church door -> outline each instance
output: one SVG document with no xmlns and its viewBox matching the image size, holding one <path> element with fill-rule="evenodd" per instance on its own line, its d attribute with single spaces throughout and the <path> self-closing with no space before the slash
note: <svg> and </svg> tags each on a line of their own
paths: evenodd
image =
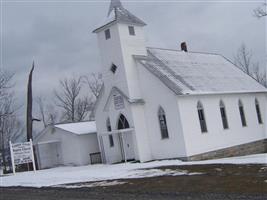
<svg viewBox="0 0 267 200">
<path fill-rule="evenodd" d="M 119 133 L 121 134 L 120 136 L 121 144 L 122 156 L 123 160 L 133 160 L 135 159 L 135 156 L 134 151 L 132 131 L 127 132 Z M 119 118 L 118 125 L 118 130 L 121 130 L 130 128 L 129 124 L 127 120 L 124 115 L 121 114 Z M 126 159 L 125 158 L 126 155 Z"/>
</svg>

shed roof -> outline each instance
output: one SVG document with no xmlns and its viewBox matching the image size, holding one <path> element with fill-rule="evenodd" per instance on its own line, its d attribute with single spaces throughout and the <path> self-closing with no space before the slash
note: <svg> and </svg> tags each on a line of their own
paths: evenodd
<svg viewBox="0 0 267 200">
<path fill-rule="evenodd" d="M 187 52 L 174 50 L 155 48 L 147 48 L 148 56 L 135 56 L 136 59 L 152 73 L 155 75 L 173 91 L 178 95 L 189 94 L 197 94 L 208 93 L 212 94 L 217 93 L 230 93 L 253 92 L 267 92 L 267 89 L 250 76 L 246 74 L 223 56 L 217 54 L 213 54 L 193 52 Z"/>
<path fill-rule="evenodd" d="M 77 135 L 82 135 L 86 134 L 95 133 L 97 132 L 96 128 L 96 124 L 95 121 L 88 121 L 86 122 L 69 123 L 65 124 L 59 124 L 53 125 L 57 128 L 59 128 L 66 131 L 73 133 Z"/>
</svg>

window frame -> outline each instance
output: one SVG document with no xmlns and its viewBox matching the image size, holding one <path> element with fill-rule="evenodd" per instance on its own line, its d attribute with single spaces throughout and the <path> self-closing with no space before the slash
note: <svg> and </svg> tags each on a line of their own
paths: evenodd
<svg viewBox="0 0 267 200">
<path fill-rule="evenodd" d="M 106 29 L 104 32 L 105 34 L 105 39 L 107 40 L 111 38 L 111 34 L 110 29 Z"/>
<path fill-rule="evenodd" d="M 229 129 L 229 125 L 227 115 L 226 108 L 224 103 L 221 99 L 220 104 L 220 111 L 222 123 L 223 129 L 225 130 Z"/>
<path fill-rule="evenodd" d="M 106 128 L 108 132 L 111 132 L 112 130 L 109 116 L 106 121 Z"/>
<path fill-rule="evenodd" d="M 114 147 L 114 142 L 113 135 L 111 134 L 109 134 L 109 145 L 110 147 Z"/>
<path fill-rule="evenodd" d="M 247 122 L 245 113 L 244 106 L 241 100 L 239 100 L 238 103 L 240 117 L 241 121 L 242 127 L 247 127 Z"/>
<path fill-rule="evenodd" d="M 128 26 L 129 35 L 131 36 L 135 36 L 136 35 L 135 31 L 135 27 L 133 26 Z"/>
<path fill-rule="evenodd" d="M 106 128 L 108 132 L 111 132 L 112 130 L 109 116 L 106 121 Z M 114 142 L 113 135 L 111 134 L 108 135 L 109 139 L 109 145 L 110 147 L 114 147 Z"/>
<path fill-rule="evenodd" d="M 259 124 L 263 124 L 262 116 L 259 102 L 257 98 L 255 100 L 255 105 L 256 113 L 258 121 Z"/>
<path fill-rule="evenodd" d="M 130 128 L 130 125 L 127 119 L 124 114 L 121 113 L 119 116 L 118 123 L 117 124 L 118 130 L 126 129 Z"/>
<path fill-rule="evenodd" d="M 114 74 L 115 74 L 118 68 L 117 65 L 116 66 L 113 62 L 110 68 L 110 71 Z"/>
<path fill-rule="evenodd" d="M 208 129 L 206 120 L 205 113 L 203 105 L 200 101 L 198 101 L 197 106 L 197 110 L 199 121 L 201 132 L 202 134 L 207 133 L 208 133 Z"/>
<path fill-rule="evenodd" d="M 156 114 L 158 114 L 159 126 L 161 135 L 161 139 L 163 140 L 165 139 L 169 139 L 169 134 L 167 122 L 165 110 L 160 106 L 158 109 L 158 113 Z"/>
</svg>

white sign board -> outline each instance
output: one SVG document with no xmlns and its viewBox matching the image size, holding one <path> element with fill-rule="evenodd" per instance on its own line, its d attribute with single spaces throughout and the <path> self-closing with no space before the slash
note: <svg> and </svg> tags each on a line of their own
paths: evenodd
<svg viewBox="0 0 267 200">
<path fill-rule="evenodd" d="M 115 96 L 114 97 L 114 102 L 115 108 L 116 110 L 123 109 L 125 107 L 124 104 L 124 100 L 122 96 L 121 95 L 117 95 Z"/>
<path fill-rule="evenodd" d="M 14 143 L 13 145 L 10 141 L 11 160 L 12 158 L 13 173 L 15 173 L 15 166 L 18 165 L 28 163 L 33 163 L 34 172 L 36 170 L 34 157 L 32 141 L 31 139 L 30 142 L 18 143 Z"/>
<path fill-rule="evenodd" d="M 12 144 L 12 146 L 14 161 L 15 165 L 23 164 L 32 162 L 33 158 L 32 157 L 32 149 L 31 144 L 30 142 L 26 142 L 24 143 L 20 143 Z"/>
</svg>

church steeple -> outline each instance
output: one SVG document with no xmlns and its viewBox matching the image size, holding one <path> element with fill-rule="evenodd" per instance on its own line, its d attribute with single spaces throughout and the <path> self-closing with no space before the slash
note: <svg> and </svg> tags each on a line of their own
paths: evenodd
<svg viewBox="0 0 267 200">
<path fill-rule="evenodd" d="M 120 0 L 111 0 L 110 6 L 109 7 L 108 14 L 107 18 L 103 21 L 103 23 L 98 26 L 93 32 L 94 33 L 96 33 L 100 31 L 107 26 L 109 26 L 116 23 L 119 23 L 131 25 L 141 26 L 141 27 L 146 25 L 147 24 L 134 15 L 126 9 L 123 6 Z"/>
<path fill-rule="evenodd" d="M 123 6 L 120 0 L 111 0 L 109 7 L 107 18 L 100 24 L 98 26 L 93 32 L 97 34 L 99 49 L 101 56 L 104 78 L 103 78 L 106 92 L 110 91 L 112 87 L 118 87 L 128 98 L 137 99 L 141 96 L 137 74 L 138 74 L 133 55 L 147 56 L 147 51 L 145 41 L 144 29 L 145 23 L 130 12 L 125 8 Z"/>
<path fill-rule="evenodd" d="M 123 7 L 121 2 L 119 1 L 121 0 L 111 0 L 110 7 L 109 6 L 108 17 L 112 11 L 117 8 L 122 8 Z"/>
</svg>

